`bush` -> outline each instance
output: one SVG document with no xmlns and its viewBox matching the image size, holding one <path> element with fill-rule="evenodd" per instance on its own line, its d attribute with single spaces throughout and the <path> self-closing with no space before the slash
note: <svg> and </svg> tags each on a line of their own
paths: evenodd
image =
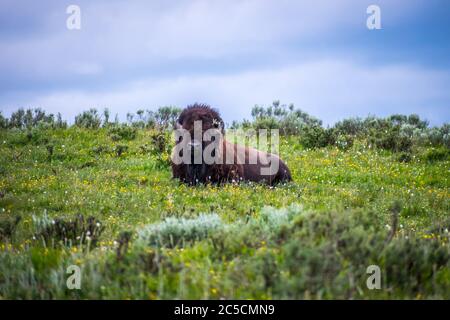
<svg viewBox="0 0 450 320">
<path fill-rule="evenodd" d="M 116 145 L 113 149 L 114 152 L 117 157 L 121 157 L 124 153 L 128 151 L 129 147 L 125 145 Z"/>
<path fill-rule="evenodd" d="M 295 109 L 294 105 L 290 104 L 289 106 L 282 104 L 278 101 L 274 101 L 271 105 L 267 107 L 256 105 L 252 108 L 251 114 L 254 122 L 243 121 L 242 123 L 233 122 L 233 128 L 249 128 L 251 127 L 255 129 L 279 129 L 281 135 L 295 135 L 300 133 L 303 127 L 312 126 L 321 126 L 321 121 L 311 116 L 305 112 L 299 109 Z"/>
<path fill-rule="evenodd" d="M 12 113 L 10 118 L 8 124 L 10 128 L 26 128 L 30 129 L 37 126 L 42 125 L 46 125 L 50 126 L 54 125 L 54 114 L 46 114 L 41 108 L 23 110 L 22 108 L 17 111 Z"/>
<path fill-rule="evenodd" d="M 61 113 L 58 112 L 57 117 L 56 123 L 55 124 L 55 128 L 66 129 L 67 127 L 67 123 L 66 121 L 62 119 L 62 117 Z"/>
<path fill-rule="evenodd" d="M 424 120 L 421 120 L 419 116 L 416 114 L 412 114 L 408 116 L 405 115 L 395 114 L 388 117 L 387 120 L 395 126 L 409 125 L 415 128 L 424 129 L 428 126 L 428 121 Z"/>
<path fill-rule="evenodd" d="M 66 217 L 51 219 L 45 214 L 42 216 L 34 216 L 32 217 L 34 229 L 34 238 L 38 241 L 42 241 L 45 247 L 55 247 L 60 245 L 65 246 L 84 246 L 88 248 L 95 247 L 104 228 L 100 221 L 91 216 L 86 218 L 81 214 L 71 218 Z"/>
<path fill-rule="evenodd" d="M 178 117 L 182 110 L 179 108 L 172 106 L 166 106 L 160 107 L 156 111 L 146 110 L 145 111 L 141 109 L 136 112 L 136 114 L 132 113 L 127 113 L 127 119 L 128 123 L 134 127 L 143 128 L 145 127 L 150 128 L 154 128 L 159 130 L 173 128 Z"/>
<path fill-rule="evenodd" d="M 334 145 L 340 149 L 343 150 L 347 150 L 351 148 L 353 146 L 354 140 L 353 136 L 349 135 L 343 135 L 341 134 L 334 138 Z"/>
<path fill-rule="evenodd" d="M 411 154 L 407 152 L 402 152 L 398 155 L 397 160 L 398 161 L 404 163 L 406 163 L 411 162 L 412 158 Z"/>
<path fill-rule="evenodd" d="M 151 150 L 152 156 L 155 161 L 158 168 L 167 168 L 170 164 L 170 157 L 172 146 L 169 133 L 166 131 L 159 130 L 151 133 Z M 141 146 L 141 150 L 145 153 L 146 147 L 145 146 Z"/>
<path fill-rule="evenodd" d="M 433 146 L 444 146 L 448 148 L 450 148 L 450 124 L 445 124 L 441 127 L 434 127 L 425 132 L 424 135 L 426 138 L 427 142 Z"/>
<path fill-rule="evenodd" d="M 110 153 L 111 151 L 109 147 L 105 145 L 97 145 L 99 146 L 94 146 L 91 150 L 91 154 L 97 155 Z"/>
<path fill-rule="evenodd" d="M 266 130 L 273 129 L 280 129 L 281 123 L 272 117 L 262 117 L 255 119 L 255 120 L 253 124 L 253 128 L 257 130 L 264 129 L 268 129 Z"/>
<path fill-rule="evenodd" d="M 402 238 L 390 243 L 385 249 L 382 255 L 384 260 L 385 274 L 389 275 L 387 281 L 387 289 L 394 291 L 409 292 L 412 296 L 422 292 L 433 292 L 442 291 L 443 288 L 435 288 L 433 279 L 444 269 L 450 268 L 450 256 L 448 247 L 442 245 L 436 240 L 427 241 L 423 239 L 410 239 Z"/>
<path fill-rule="evenodd" d="M 32 128 L 25 130 L 17 129 L 13 128 L 15 129 L 10 129 L 12 133 L 11 137 L 8 141 L 8 146 L 24 146 L 29 144 L 34 145 L 44 145 L 49 143 L 48 133 L 46 130 L 38 128 Z"/>
<path fill-rule="evenodd" d="M 167 152 L 171 149 L 169 136 L 165 132 L 161 131 L 157 131 L 153 133 L 152 132 L 151 139 L 153 152 L 156 154 L 160 154 L 166 152 Z"/>
<path fill-rule="evenodd" d="M 410 152 L 413 142 L 411 138 L 405 135 L 401 135 L 398 128 L 394 128 L 381 132 L 372 132 L 369 138 L 370 143 L 374 145 L 378 148 L 395 152 Z"/>
<path fill-rule="evenodd" d="M 194 219 L 176 218 L 166 218 L 163 222 L 146 226 L 138 232 L 138 236 L 141 242 L 147 245 L 168 247 L 183 246 L 205 238 L 212 233 L 223 227 L 222 221 L 218 215 L 214 214 L 207 215 L 203 214 Z"/>
<path fill-rule="evenodd" d="M 0 113 L 0 129 L 4 129 L 8 128 L 8 119 L 3 116 L 1 112 Z"/>
<path fill-rule="evenodd" d="M 16 229 L 21 219 L 21 217 L 17 215 L 12 216 L 8 215 L 0 214 L 0 239 L 1 241 L 5 241 L 7 239 L 11 240 L 14 235 Z"/>
<path fill-rule="evenodd" d="M 301 143 L 307 148 L 318 148 L 333 145 L 343 150 L 351 148 L 355 139 L 366 140 L 369 144 L 378 148 L 395 152 L 410 152 L 414 146 L 427 145 L 450 147 L 450 125 L 445 123 L 442 127 L 428 128 L 428 121 L 420 119 L 419 115 L 395 115 L 385 118 L 377 118 L 371 115 L 364 119 L 356 118 L 345 119 L 336 123 L 333 127 L 325 129 L 320 121 L 291 105 L 281 105 L 279 101 L 275 101 L 272 105 L 267 107 L 256 105 L 252 110 L 253 122 L 245 121 L 241 123 L 233 121 L 232 128 L 279 129 L 281 135 L 300 135 Z"/>
<path fill-rule="evenodd" d="M 428 122 L 420 119 L 417 115 L 412 115 L 408 116 L 402 115 L 393 115 L 386 118 L 377 118 L 370 116 L 364 119 L 356 118 L 345 119 L 335 124 L 332 128 L 334 135 L 338 137 L 343 136 L 366 140 L 370 144 L 378 148 L 388 150 L 395 152 L 409 152 L 413 146 L 429 145 L 450 147 L 449 125 L 445 123 L 442 127 L 428 128 Z"/>
<path fill-rule="evenodd" d="M 115 126 L 110 129 L 109 129 L 108 133 L 110 137 L 113 141 L 126 140 L 130 141 L 135 139 L 137 135 L 137 128 L 126 125 L 118 125 L 120 126 Z"/>
<path fill-rule="evenodd" d="M 93 129 L 98 129 L 100 126 L 102 122 L 99 115 L 97 110 L 92 108 L 93 109 L 91 109 L 80 114 L 75 117 L 75 125 L 79 127 Z"/>
<path fill-rule="evenodd" d="M 166 106 L 164 107 L 160 107 L 154 115 L 154 120 L 158 128 L 173 128 L 178 117 L 182 110 L 179 108 L 172 106 Z"/>
<path fill-rule="evenodd" d="M 300 143 L 306 148 L 320 148 L 325 147 L 330 144 L 333 144 L 334 140 L 333 139 L 333 132 L 329 129 L 325 129 L 320 126 L 317 125 L 313 126 L 309 126 L 303 127 L 300 133 Z"/>
<path fill-rule="evenodd" d="M 366 130 L 366 126 L 364 122 L 359 118 L 351 118 L 349 119 L 345 119 L 335 124 L 334 126 L 335 134 L 347 136 L 345 135 L 354 136 L 361 136 Z"/>
<path fill-rule="evenodd" d="M 351 297 L 356 287 L 365 287 L 366 267 L 373 264 L 379 265 L 384 275 L 383 288 L 391 292 L 414 296 L 418 293 L 430 293 L 438 291 L 445 296 L 446 289 L 442 283 L 436 287 L 432 280 L 450 266 L 450 251 L 447 245 L 441 245 L 439 236 L 430 239 L 405 237 L 400 235 L 396 236 L 396 215 L 400 207 L 393 214 L 392 230 L 388 233 L 379 223 L 374 223 L 372 213 L 364 211 L 357 211 L 342 213 L 293 211 L 290 223 L 285 223 L 278 233 L 273 233 L 271 239 L 284 243 L 281 248 L 285 258 L 277 269 L 289 272 L 291 281 L 277 283 L 273 288 L 275 297 L 303 298 L 306 291 L 314 296 L 326 298 L 334 296 Z M 355 280 L 352 284 L 348 282 L 348 276 Z M 444 238 L 448 236 L 442 231 Z"/>
<path fill-rule="evenodd" d="M 443 161 L 448 160 L 450 157 L 450 150 L 444 147 L 440 147 L 442 148 L 432 148 L 428 150 L 427 151 L 424 155 L 424 160 L 429 161 L 427 162 Z"/>
<path fill-rule="evenodd" d="M 367 297 L 371 293 L 365 289 L 367 276 L 366 270 L 369 265 L 375 264 L 379 266 L 382 272 L 383 297 L 393 294 L 397 297 L 413 297 L 417 294 L 429 295 L 435 292 L 442 296 L 446 296 L 445 271 L 449 265 L 450 253 L 447 246 L 440 245 L 438 239 L 408 238 L 401 234 L 397 235 L 396 218 L 392 223 L 392 229 L 388 232 L 381 223 L 374 222 L 374 213 L 363 211 L 333 212 L 308 212 L 295 205 L 284 209 L 264 208 L 258 216 L 254 216 L 225 225 L 214 215 L 205 216 L 213 219 L 213 223 L 206 223 L 200 219 L 167 219 L 162 223 L 152 225 L 141 230 L 140 238 L 144 246 L 150 245 L 158 247 L 193 246 L 191 253 L 201 249 L 206 250 L 205 243 L 212 243 L 213 249 L 207 260 L 212 264 L 221 263 L 230 266 L 226 275 L 230 285 L 240 287 L 241 283 L 254 292 L 261 290 L 270 293 L 272 298 L 304 298 L 308 295 L 314 298 L 339 298 Z M 433 282 L 438 276 L 445 279 Z"/>
</svg>

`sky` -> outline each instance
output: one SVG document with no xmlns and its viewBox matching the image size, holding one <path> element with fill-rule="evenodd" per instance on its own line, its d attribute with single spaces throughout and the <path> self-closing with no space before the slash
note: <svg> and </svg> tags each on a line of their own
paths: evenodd
<svg viewBox="0 0 450 320">
<path fill-rule="evenodd" d="M 308 1 L 262 0 L 137 0 L 133 1 L 105 0 L 42 0 L 38 1 L 0 0 L 0 111 L 7 116 L 19 108 L 39 107 L 51 113 L 59 112 L 70 121 L 79 113 L 90 108 L 109 109 L 124 119 L 126 114 L 141 109 L 155 110 L 161 106 L 171 105 L 181 107 L 197 102 L 209 104 L 219 110 L 225 121 L 248 119 L 253 105 L 269 105 L 275 100 L 294 105 L 329 124 L 348 117 L 415 113 L 437 125 L 450 121 L 450 0 L 325 0 Z M 374 4 L 380 8 L 381 29 L 368 30 L 366 23 L 368 18 L 367 7 Z M 66 11 L 69 4 L 80 7 L 80 29 L 70 30 L 65 23 L 70 16 Z"/>
</svg>

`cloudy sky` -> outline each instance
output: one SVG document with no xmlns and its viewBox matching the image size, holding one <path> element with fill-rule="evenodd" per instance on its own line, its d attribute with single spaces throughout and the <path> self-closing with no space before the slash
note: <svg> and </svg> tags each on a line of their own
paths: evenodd
<svg viewBox="0 0 450 320">
<path fill-rule="evenodd" d="M 349 116 L 384 115 L 395 113 L 417 113 L 436 125 L 450 120 L 450 0 L 318 0 L 314 1 L 222 0 L 121 1 L 105 0 L 42 0 L 38 1 L 0 0 L 0 110 L 7 115 L 20 107 L 40 107 L 50 112 L 61 112 L 66 119 L 72 120 L 75 114 L 92 107 L 102 109 L 106 107 L 124 117 L 127 112 L 167 105 L 183 106 L 195 102 L 207 103 L 219 109 L 227 122 L 249 118 L 251 108 L 256 104 L 270 104 L 274 99 L 298 107 L 323 120 L 328 124 Z M 381 10 L 381 30 L 369 30 L 366 26 L 367 6 L 377 4 Z M 81 8 L 81 30 L 68 30 L 66 9 L 73 3 Z"/>
</svg>

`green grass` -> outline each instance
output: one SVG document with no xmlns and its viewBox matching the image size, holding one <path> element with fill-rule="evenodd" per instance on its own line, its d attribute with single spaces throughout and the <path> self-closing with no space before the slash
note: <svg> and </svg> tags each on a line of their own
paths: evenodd
<svg viewBox="0 0 450 320">
<path fill-rule="evenodd" d="M 274 188 L 252 184 L 189 187 L 171 179 L 167 151 L 160 155 L 152 149 L 152 131 L 140 130 L 128 139 L 112 138 L 107 129 L 89 130 L 72 127 L 68 129 L 36 130 L 27 136 L 26 131 L 0 130 L 0 298 L 119 298 L 160 299 L 241 298 L 245 299 L 298 298 L 324 299 L 343 298 L 450 298 L 450 247 L 449 243 L 450 163 L 445 151 L 426 148 L 415 150 L 408 162 L 400 162 L 398 154 L 371 149 L 359 140 L 347 152 L 333 147 L 310 150 L 303 149 L 297 137 L 281 138 L 280 153 L 291 169 L 294 182 Z M 45 229 L 49 236 L 43 241 L 37 221 L 56 220 L 82 234 L 81 241 L 65 242 L 55 229 Z M 71 226 L 78 214 L 95 217 L 100 222 L 102 231 L 95 246 L 85 239 L 86 226 Z M 380 265 L 382 273 L 382 290 L 369 290 L 366 286 L 366 267 L 372 264 Z M 82 268 L 81 290 L 68 290 L 66 269 L 72 263 Z M 186 219 L 194 219 L 202 214 L 206 222 L 199 222 L 203 229 L 197 229 Z M 214 217 L 214 228 L 208 225 L 208 217 Z M 150 241 L 143 230 L 151 230 Z M 392 209 L 394 203 L 401 205 L 398 209 Z M 131 232 L 131 241 L 126 236 L 126 231 Z"/>
</svg>

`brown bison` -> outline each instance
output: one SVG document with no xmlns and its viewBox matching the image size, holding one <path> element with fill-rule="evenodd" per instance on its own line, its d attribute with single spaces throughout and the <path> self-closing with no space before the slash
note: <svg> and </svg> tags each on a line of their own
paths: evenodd
<svg viewBox="0 0 450 320">
<path fill-rule="evenodd" d="M 200 183 L 215 183 L 249 181 L 266 183 L 271 185 L 292 180 L 290 171 L 287 166 L 278 156 L 227 141 L 224 137 L 224 123 L 218 112 L 207 105 L 195 104 L 184 109 L 177 120 L 175 133 L 176 143 L 171 157 L 173 177 L 192 185 Z"/>
</svg>

